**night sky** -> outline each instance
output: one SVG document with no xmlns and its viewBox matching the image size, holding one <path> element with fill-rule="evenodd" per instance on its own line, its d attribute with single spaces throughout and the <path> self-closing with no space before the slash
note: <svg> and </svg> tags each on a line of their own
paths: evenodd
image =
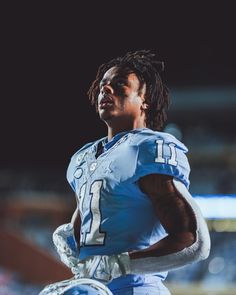
<svg viewBox="0 0 236 295">
<path fill-rule="evenodd" d="M 212 1 L 212 5 L 200 4 L 196 2 L 180 6 L 176 4 L 158 6 L 158 1 L 107 1 L 94 5 L 92 1 L 82 5 L 77 1 L 75 6 L 73 2 L 46 2 L 10 4 L 2 9 L 3 18 L 2 55 L 3 65 L 1 123 L 1 168 L 23 167 L 33 169 L 40 167 L 65 168 L 70 157 L 82 144 L 106 135 L 106 128 L 90 105 L 87 96 L 87 91 L 96 74 L 99 65 L 115 57 L 120 56 L 131 50 L 149 49 L 158 54 L 160 59 L 165 62 L 164 80 L 169 87 L 200 85 L 236 85 L 235 72 L 236 58 L 234 9 L 225 2 L 224 7 L 218 6 Z M 157 4 L 146 6 L 148 2 Z"/>
</svg>

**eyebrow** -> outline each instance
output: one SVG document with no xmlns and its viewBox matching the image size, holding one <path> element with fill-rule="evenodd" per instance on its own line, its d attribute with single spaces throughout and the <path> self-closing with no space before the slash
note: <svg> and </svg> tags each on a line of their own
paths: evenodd
<svg viewBox="0 0 236 295">
<path fill-rule="evenodd" d="M 119 73 L 118 73 L 114 75 L 111 80 L 116 79 L 122 79 L 127 81 L 127 76 L 125 76 Z M 104 84 L 109 80 L 108 78 L 104 78 L 100 81 L 99 85 L 100 87 Z"/>
</svg>

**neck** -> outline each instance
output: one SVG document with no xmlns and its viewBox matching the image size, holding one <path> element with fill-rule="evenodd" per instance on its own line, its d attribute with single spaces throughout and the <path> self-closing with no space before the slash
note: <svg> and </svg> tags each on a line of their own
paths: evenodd
<svg viewBox="0 0 236 295">
<path fill-rule="evenodd" d="M 119 121 L 119 124 L 109 124 L 109 122 L 106 122 L 108 129 L 108 141 L 109 141 L 117 134 L 121 132 L 129 131 L 132 130 L 142 128 L 146 128 L 146 125 L 144 121 L 142 120 L 137 122 L 135 122 L 137 121 L 128 123 L 124 121 Z"/>
</svg>

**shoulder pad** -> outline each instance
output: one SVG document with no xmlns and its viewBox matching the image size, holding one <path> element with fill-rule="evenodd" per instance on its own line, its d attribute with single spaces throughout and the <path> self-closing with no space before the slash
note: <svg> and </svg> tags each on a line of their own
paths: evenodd
<svg viewBox="0 0 236 295">
<path fill-rule="evenodd" d="M 145 130 L 135 135 L 136 137 L 133 143 L 138 145 L 139 150 L 138 152 L 137 171 L 136 173 L 138 178 L 150 174 L 163 174 L 170 175 L 178 179 L 184 183 L 188 188 L 189 184 L 189 177 L 190 169 L 186 154 L 188 150 L 184 144 L 178 140 L 173 136 L 167 133 L 154 131 L 150 130 Z"/>
<path fill-rule="evenodd" d="M 75 191 L 74 178 L 74 176 L 75 166 L 80 164 L 83 160 L 84 157 L 86 153 L 86 150 L 96 142 L 91 142 L 86 144 L 75 153 L 74 154 L 71 158 L 67 171 L 66 176 L 67 180 L 71 186 L 74 191 Z"/>
</svg>

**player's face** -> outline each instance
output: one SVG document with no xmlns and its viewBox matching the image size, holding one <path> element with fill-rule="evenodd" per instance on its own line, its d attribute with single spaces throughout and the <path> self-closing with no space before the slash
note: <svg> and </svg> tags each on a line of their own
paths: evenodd
<svg viewBox="0 0 236 295">
<path fill-rule="evenodd" d="M 140 83 L 135 73 L 127 73 L 127 71 L 121 68 L 112 67 L 105 73 L 100 83 L 100 92 L 98 96 L 98 111 L 101 119 L 107 122 L 115 118 L 124 119 L 135 120 L 143 114 L 141 107 L 144 102 L 145 86 L 140 92 Z"/>
</svg>

